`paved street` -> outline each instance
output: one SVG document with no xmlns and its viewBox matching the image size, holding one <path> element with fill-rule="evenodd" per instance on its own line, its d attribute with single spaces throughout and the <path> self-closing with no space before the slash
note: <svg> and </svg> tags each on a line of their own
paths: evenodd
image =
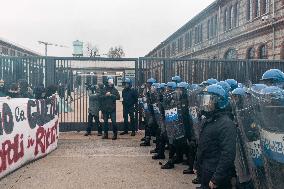
<svg viewBox="0 0 284 189">
<path fill-rule="evenodd" d="M 151 188 L 174 189 L 191 189 L 195 188 L 191 183 L 193 176 L 183 175 L 182 170 L 187 167 L 178 164 L 174 170 L 160 170 L 159 161 L 152 160 L 149 152 L 152 148 L 151 147 L 143 148 L 139 146 L 140 140 L 142 133 L 135 137 L 126 136 L 120 137 L 117 141 L 107 140 L 101 140 L 101 138 L 94 135 L 85 138 L 82 133 L 73 132 L 75 133 L 61 133 L 58 149 L 46 157 L 27 165 L 4 178 L 0 182 L 0 188 L 19 188 L 23 189 L 30 188 L 35 189 L 39 188 L 58 189 L 72 188 L 76 189 L 83 188 L 91 189 L 98 188 L 132 188 L 147 189 Z"/>
</svg>

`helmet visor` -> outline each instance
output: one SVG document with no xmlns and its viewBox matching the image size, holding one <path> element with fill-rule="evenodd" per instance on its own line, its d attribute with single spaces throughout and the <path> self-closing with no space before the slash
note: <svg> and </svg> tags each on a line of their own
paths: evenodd
<svg viewBox="0 0 284 189">
<path fill-rule="evenodd" d="M 210 112 L 214 110 L 215 108 L 215 104 L 217 103 L 218 99 L 218 97 L 214 95 L 207 94 L 203 94 L 199 96 L 199 99 L 200 109 L 206 112 Z"/>
</svg>

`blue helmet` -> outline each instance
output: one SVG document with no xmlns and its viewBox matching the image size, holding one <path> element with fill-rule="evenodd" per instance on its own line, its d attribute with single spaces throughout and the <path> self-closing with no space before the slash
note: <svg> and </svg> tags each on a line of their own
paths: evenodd
<svg viewBox="0 0 284 189">
<path fill-rule="evenodd" d="M 216 84 L 219 85 L 224 89 L 226 93 L 229 93 L 231 91 L 231 87 L 230 86 L 227 82 L 223 81 L 221 81 Z"/>
<path fill-rule="evenodd" d="M 182 80 L 180 76 L 176 75 L 177 76 L 172 77 L 172 81 L 178 83 L 180 83 Z"/>
<path fill-rule="evenodd" d="M 261 80 L 271 80 L 275 82 L 284 82 L 284 73 L 278 69 L 269 69 L 271 70 L 267 70 L 263 75 Z"/>
<path fill-rule="evenodd" d="M 113 79 L 113 77 L 111 76 L 107 76 L 107 80 Z"/>
<path fill-rule="evenodd" d="M 168 82 L 167 85 L 167 87 L 173 89 L 173 90 L 176 89 L 177 85 L 175 82 Z"/>
<path fill-rule="evenodd" d="M 232 79 L 226 79 L 228 80 L 224 80 L 230 85 L 231 89 L 232 90 L 233 90 L 237 88 L 238 88 L 238 82 L 236 80 Z"/>
<path fill-rule="evenodd" d="M 132 83 L 131 79 L 127 78 L 124 78 L 123 81 L 123 83 L 126 83 L 131 84 Z"/>
<path fill-rule="evenodd" d="M 150 86 L 155 88 L 158 89 L 160 85 L 159 83 L 158 83 L 154 83 Z"/>
<path fill-rule="evenodd" d="M 147 81 L 147 83 L 152 83 L 150 84 L 156 83 L 156 80 L 153 78 L 149 78 Z"/>
<path fill-rule="evenodd" d="M 167 85 L 164 83 L 160 83 L 160 86 L 159 84 L 158 89 L 165 89 Z"/>
<path fill-rule="evenodd" d="M 181 82 L 177 84 L 178 89 L 179 88 L 188 89 L 189 88 L 189 84 L 186 82 Z"/>
<path fill-rule="evenodd" d="M 219 109 L 223 109 L 227 107 L 229 103 L 229 99 L 227 94 L 225 90 L 219 85 L 215 84 L 209 86 L 203 91 L 213 95 L 215 95 L 219 97 L 220 97 L 217 102 L 217 106 Z"/>
<path fill-rule="evenodd" d="M 237 88 L 232 91 L 232 95 L 244 96 L 246 93 L 245 89 L 243 88 Z"/>
<path fill-rule="evenodd" d="M 218 83 L 218 80 L 214 79 L 215 78 L 211 78 L 201 83 L 208 86 L 211 85 Z"/>
</svg>

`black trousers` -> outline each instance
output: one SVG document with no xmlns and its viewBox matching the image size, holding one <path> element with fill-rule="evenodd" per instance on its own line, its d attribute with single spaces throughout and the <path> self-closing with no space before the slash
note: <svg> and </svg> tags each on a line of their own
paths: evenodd
<svg viewBox="0 0 284 189">
<path fill-rule="evenodd" d="M 134 107 L 123 107 L 123 111 L 124 125 L 124 131 L 127 132 L 129 131 L 129 127 L 128 116 L 130 117 L 130 128 L 132 132 L 135 132 L 136 128 L 135 130 L 135 119 L 134 115 L 135 111 Z"/>
<path fill-rule="evenodd" d="M 86 132 L 87 131 L 88 133 L 92 133 L 91 132 L 93 125 L 93 119 L 95 119 L 95 124 L 97 128 L 99 133 L 103 132 L 102 131 L 102 125 L 99 119 L 99 116 L 91 115 L 93 114 L 89 113 L 88 118 L 88 124 Z"/>
</svg>

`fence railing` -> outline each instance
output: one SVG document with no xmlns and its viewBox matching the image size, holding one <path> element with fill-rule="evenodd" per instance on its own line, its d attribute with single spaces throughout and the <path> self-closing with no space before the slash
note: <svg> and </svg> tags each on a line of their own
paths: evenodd
<svg viewBox="0 0 284 189">
<path fill-rule="evenodd" d="M 180 75 L 184 81 L 191 83 L 199 83 L 210 78 L 214 78 L 218 80 L 223 80 L 231 78 L 243 83 L 250 81 L 253 83 L 257 83 L 261 78 L 262 74 L 269 69 L 276 68 L 284 71 L 284 60 L 221 60 L 191 59 L 175 59 L 153 58 L 147 58 L 139 58 L 139 71 L 138 75 L 140 84 L 144 83 L 148 78 L 153 77 L 159 81 L 157 82 L 166 82 L 170 81 L 172 76 L 176 75 Z"/>
</svg>

